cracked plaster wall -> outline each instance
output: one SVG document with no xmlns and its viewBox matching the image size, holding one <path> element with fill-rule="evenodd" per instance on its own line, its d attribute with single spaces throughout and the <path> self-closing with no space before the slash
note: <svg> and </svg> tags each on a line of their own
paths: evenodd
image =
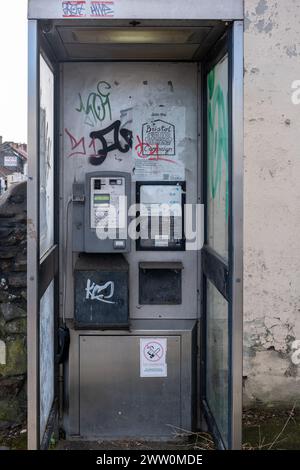
<svg viewBox="0 0 300 470">
<path fill-rule="evenodd" d="M 293 364 L 291 349 L 294 340 L 300 340 L 300 136 L 299 132 L 300 106 L 292 103 L 292 82 L 300 79 L 300 0 L 245 0 L 245 7 L 245 236 L 244 311 L 244 405 L 260 404 L 289 406 L 300 396 L 300 366 Z"/>
</svg>

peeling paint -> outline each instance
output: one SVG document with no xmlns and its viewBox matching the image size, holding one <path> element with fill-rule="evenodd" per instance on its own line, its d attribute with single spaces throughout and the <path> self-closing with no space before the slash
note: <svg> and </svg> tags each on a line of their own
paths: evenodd
<svg viewBox="0 0 300 470">
<path fill-rule="evenodd" d="M 259 20 L 256 24 L 255 22 L 255 26 L 259 33 L 262 33 L 264 31 L 265 25 L 265 21 L 266 20 L 263 19 Z"/>
<path fill-rule="evenodd" d="M 270 33 L 273 29 L 274 25 L 273 21 L 269 20 L 267 23 L 264 19 L 262 19 L 255 23 L 255 26 L 259 33 Z"/>
<path fill-rule="evenodd" d="M 270 33 L 273 30 L 274 24 L 272 21 L 269 21 L 266 25 L 264 29 L 265 34 L 266 33 Z"/>
<path fill-rule="evenodd" d="M 257 15 L 263 15 L 268 9 L 267 1 L 265 0 L 260 0 L 255 10 Z"/>
<path fill-rule="evenodd" d="M 299 397 L 300 383 L 300 366 L 293 362 L 293 343 L 300 339 L 300 227 L 299 208 L 300 194 L 299 177 L 300 169 L 298 127 L 299 117 L 299 108 L 291 103 L 291 84 L 299 77 L 300 11 L 293 0 L 275 1 L 244 0 L 248 26 L 245 30 L 245 68 L 249 73 L 245 74 L 245 217 L 244 324 L 244 376 L 248 377 L 244 382 L 244 401 L 246 405 L 287 406 Z"/>
<path fill-rule="evenodd" d="M 249 15 L 250 14 L 246 13 L 244 21 L 244 28 L 245 32 L 248 31 L 249 27 L 250 29 L 251 21 L 249 17 Z"/>
<path fill-rule="evenodd" d="M 292 58 L 295 57 L 296 57 L 300 54 L 298 54 L 296 45 L 295 44 L 292 46 L 286 46 L 284 49 L 288 57 Z"/>
</svg>

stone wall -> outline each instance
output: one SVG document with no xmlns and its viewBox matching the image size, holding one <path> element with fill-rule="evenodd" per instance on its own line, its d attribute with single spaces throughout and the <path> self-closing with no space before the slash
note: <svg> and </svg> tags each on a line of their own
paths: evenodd
<svg viewBox="0 0 300 470">
<path fill-rule="evenodd" d="M 292 83 L 300 78 L 300 0 L 245 0 L 245 216 L 244 334 L 244 364 L 245 404 L 250 405 L 258 404 L 291 407 L 299 397 L 300 385 L 300 366 L 292 358 L 292 347 L 295 341 L 300 339 L 300 156 L 299 134 L 300 106 L 292 103 Z"/>
<path fill-rule="evenodd" d="M 26 344 L 26 271 L 27 262 L 26 257 L 26 250 L 27 246 L 26 235 L 26 182 L 14 186 L 0 197 L 0 430 L 22 423 L 26 415 L 26 373 L 27 367 Z"/>
</svg>

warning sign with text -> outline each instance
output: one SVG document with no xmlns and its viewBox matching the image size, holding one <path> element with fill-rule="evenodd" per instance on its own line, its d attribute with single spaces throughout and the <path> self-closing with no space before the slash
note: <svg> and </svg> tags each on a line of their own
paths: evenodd
<svg viewBox="0 0 300 470">
<path fill-rule="evenodd" d="M 167 364 L 166 360 L 167 344 L 167 338 L 140 338 L 140 377 L 167 377 Z"/>
</svg>

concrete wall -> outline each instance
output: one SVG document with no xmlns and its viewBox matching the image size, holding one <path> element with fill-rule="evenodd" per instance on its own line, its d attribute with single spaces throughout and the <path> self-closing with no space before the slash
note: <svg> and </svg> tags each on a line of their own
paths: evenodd
<svg viewBox="0 0 300 470">
<path fill-rule="evenodd" d="M 300 0 L 245 0 L 246 21 L 245 26 L 245 276 L 244 319 L 245 347 L 244 364 L 245 404 L 291 405 L 299 396 L 300 384 L 300 368 L 292 360 L 291 348 L 294 340 L 300 340 L 300 153 L 299 136 L 300 106 L 292 105 L 292 82 L 300 79 Z"/>
</svg>

